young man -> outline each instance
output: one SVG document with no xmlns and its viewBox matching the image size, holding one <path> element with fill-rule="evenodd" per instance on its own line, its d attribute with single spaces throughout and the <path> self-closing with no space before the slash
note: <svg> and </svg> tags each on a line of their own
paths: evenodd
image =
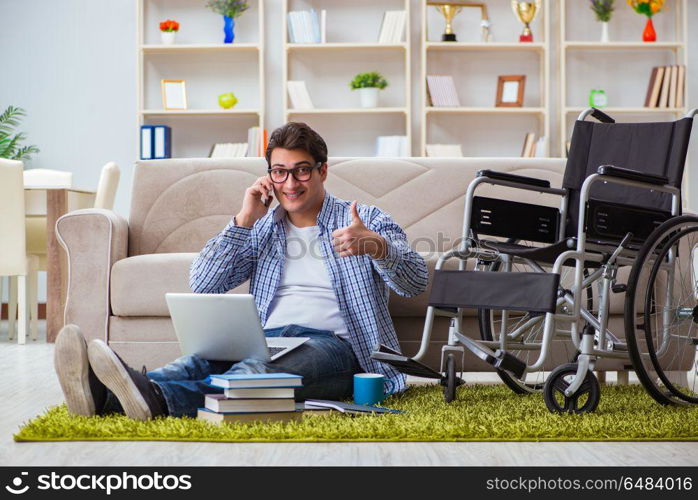
<svg viewBox="0 0 698 500">
<path fill-rule="evenodd" d="M 399 350 L 396 334 L 388 311 L 389 287 L 402 296 L 414 296 L 425 290 L 428 277 L 425 261 L 409 247 L 404 231 L 386 214 L 375 207 L 337 199 L 323 189 L 327 174 L 327 148 L 323 139 L 306 124 L 291 122 L 273 132 L 266 153 L 268 175 L 260 177 L 245 192 L 241 210 L 218 235 L 209 240 L 191 266 L 190 287 L 196 293 L 225 293 L 248 280 L 267 336 L 303 336 L 311 339 L 272 363 L 249 358 L 236 363 L 205 360 L 195 356 L 185 356 L 157 370 L 141 373 L 129 367 L 101 340 L 93 340 L 88 347 L 78 329 L 72 325 L 65 327 L 56 342 L 56 368 L 70 411 L 89 415 L 121 410 L 134 419 L 146 419 L 161 415 L 194 416 L 206 393 L 219 392 L 205 383 L 210 374 L 288 372 L 303 375 L 303 387 L 296 392 L 297 398 L 344 399 L 352 394 L 354 372 L 378 372 L 386 376 L 386 392 L 393 393 L 405 389 L 405 377 L 387 365 L 371 360 L 370 353 L 378 342 Z M 280 204 L 269 213 L 268 202 L 273 195 Z"/>
</svg>

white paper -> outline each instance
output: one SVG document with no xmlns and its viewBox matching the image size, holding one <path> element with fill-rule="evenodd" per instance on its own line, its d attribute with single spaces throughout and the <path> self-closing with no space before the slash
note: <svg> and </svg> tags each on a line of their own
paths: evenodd
<svg viewBox="0 0 698 500">
<path fill-rule="evenodd" d="M 518 98 L 519 81 L 507 81 L 503 83 L 503 88 L 501 102 L 508 103 L 517 102 Z"/>
</svg>

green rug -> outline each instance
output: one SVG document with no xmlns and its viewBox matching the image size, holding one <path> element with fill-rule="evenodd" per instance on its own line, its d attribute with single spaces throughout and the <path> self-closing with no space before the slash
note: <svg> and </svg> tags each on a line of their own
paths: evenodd
<svg viewBox="0 0 698 500">
<path fill-rule="evenodd" d="M 387 399 L 384 404 L 388 407 L 404 410 L 404 414 L 352 417 L 336 412 L 320 415 L 307 412 L 301 421 L 282 423 L 253 423 L 217 425 L 189 418 L 161 418 L 145 422 L 137 422 L 123 416 L 81 417 L 68 414 L 65 405 L 49 408 L 46 413 L 24 424 L 14 436 L 16 441 L 92 441 L 96 440 L 159 441 L 262 442 L 409 441 L 691 441 L 698 440 L 698 407 L 664 407 L 653 401 L 640 386 L 603 386 L 601 401 L 596 413 L 584 415 L 556 415 L 549 413 L 540 395 L 518 396 L 502 385 L 473 385 L 459 387 L 456 402 L 444 404 L 441 388 L 437 386 L 412 387 L 404 393 Z"/>
</svg>

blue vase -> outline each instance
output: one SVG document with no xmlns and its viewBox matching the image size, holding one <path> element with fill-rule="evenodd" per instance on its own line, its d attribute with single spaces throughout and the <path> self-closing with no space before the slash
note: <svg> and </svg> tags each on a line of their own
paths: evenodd
<svg viewBox="0 0 698 500">
<path fill-rule="evenodd" d="M 225 36 L 224 43 L 232 43 L 235 37 L 234 30 L 235 23 L 234 18 L 226 16 L 222 16 L 224 17 L 224 30 Z"/>
</svg>

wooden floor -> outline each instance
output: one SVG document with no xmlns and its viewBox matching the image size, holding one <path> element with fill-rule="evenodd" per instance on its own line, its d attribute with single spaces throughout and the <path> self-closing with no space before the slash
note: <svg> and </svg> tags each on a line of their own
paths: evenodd
<svg viewBox="0 0 698 500">
<path fill-rule="evenodd" d="M 669 442 L 665 443 L 329 443 L 261 443 L 239 444 L 216 443 L 128 442 L 15 443 L 11 437 L 22 423 L 63 400 L 53 369 L 53 346 L 40 341 L 21 346 L 7 342 L 7 322 L 0 322 L 0 402 L 0 465 L 40 465 L 49 466 L 92 465 L 96 466 L 119 465 L 328 465 L 531 465 L 538 466 L 555 465 L 632 466 L 637 465 L 698 466 L 698 443 Z M 46 326 L 42 321 L 42 340 Z M 466 376 L 467 381 L 473 381 L 473 377 Z"/>
</svg>

